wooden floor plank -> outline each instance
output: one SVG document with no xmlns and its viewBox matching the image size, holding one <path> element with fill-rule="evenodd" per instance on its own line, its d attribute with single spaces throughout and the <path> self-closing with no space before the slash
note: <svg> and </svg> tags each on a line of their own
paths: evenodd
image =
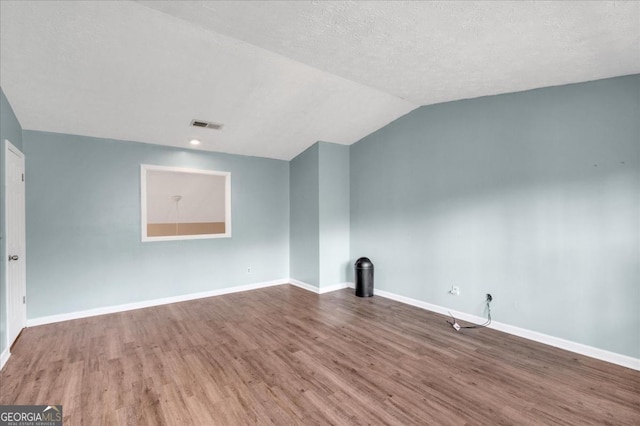
<svg viewBox="0 0 640 426">
<path fill-rule="evenodd" d="M 136 424 L 140 425 L 215 424 L 308 425 L 423 424 L 446 425 L 487 424 L 541 425 L 640 424 L 640 372 L 571 353 L 489 329 L 454 331 L 443 316 L 383 298 L 355 298 L 351 289 L 318 295 L 290 286 L 275 287 L 25 329 L 0 375 L 0 404 L 62 404 L 65 425 Z"/>
</svg>

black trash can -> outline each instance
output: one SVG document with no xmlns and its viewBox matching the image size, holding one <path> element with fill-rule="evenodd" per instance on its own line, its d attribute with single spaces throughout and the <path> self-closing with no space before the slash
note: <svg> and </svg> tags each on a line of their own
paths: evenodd
<svg viewBox="0 0 640 426">
<path fill-rule="evenodd" d="M 374 295 L 374 280 L 373 282 L 374 267 L 373 263 L 367 257 L 361 257 L 355 263 L 355 294 L 359 297 L 370 297 Z"/>
</svg>

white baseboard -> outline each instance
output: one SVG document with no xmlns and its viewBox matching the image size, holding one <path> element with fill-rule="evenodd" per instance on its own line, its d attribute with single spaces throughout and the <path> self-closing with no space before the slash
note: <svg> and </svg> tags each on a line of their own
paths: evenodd
<svg viewBox="0 0 640 426">
<path fill-rule="evenodd" d="M 294 279 L 283 279 L 232 287 L 197 293 L 169 297 L 125 304 L 91 309 L 87 310 L 55 315 L 33 318 L 27 320 L 27 327 L 31 327 L 41 325 L 65 321 L 132 310 L 186 301 L 257 289 L 273 286 L 286 284 L 290 284 L 318 294 L 322 294 L 348 287 L 348 283 L 340 283 L 332 286 L 320 288 L 311 285 Z"/>
<path fill-rule="evenodd" d="M 350 283 L 346 282 L 342 283 L 338 283 L 330 286 L 319 287 L 294 279 L 290 278 L 289 281 L 294 286 L 313 292 L 317 294 L 323 294 L 341 289 L 348 288 Z"/>
<path fill-rule="evenodd" d="M 126 311 L 180 302 L 204 298 L 245 291 L 285 284 L 289 284 L 289 279 L 283 279 L 231 287 L 203 292 L 189 294 L 138 302 L 92 309 L 63 314 L 35 318 L 27 320 L 27 327 L 31 327 L 41 325 L 76 319 Z"/>
<path fill-rule="evenodd" d="M 490 328 L 569 351 L 636 370 L 640 371 L 640 359 L 612 352 L 541 333 L 503 323 L 492 321 Z M 415 299 L 410 298 L 386 291 L 374 289 L 375 295 L 390 299 L 427 310 L 448 316 L 450 312 L 456 318 L 467 322 L 478 323 L 484 323 L 487 319 L 480 317 L 449 309 L 441 306 L 428 303 Z"/>
<path fill-rule="evenodd" d="M 338 283 L 330 286 L 320 287 L 319 292 L 319 294 L 323 294 L 343 289 L 348 288 L 349 284 L 348 282 L 344 282 L 342 283 Z"/>
<path fill-rule="evenodd" d="M 10 348 L 7 347 L 0 355 L 0 370 L 2 370 L 2 369 L 7 362 L 10 356 Z"/>
<path fill-rule="evenodd" d="M 354 283 L 347 282 L 321 288 L 293 279 L 282 279 L 203 292 L 139 302 L 56 315 L 35 318 L 27 320 L 28 327 L 131 310 L 227 294 L 286 284 L 290 284 L 317 294 L 322 294 L 346 288 L 354 288 Z M 627 356 L 518 327 L 494 321 L 488 327 L 493 329 L 590 357 L 640 371 L 640 359 Z M 374 289 L 374 294 L 386 298 L 448 316 L 449 312 L 459 319 L 467 322 L 482 323 L 486 320 L 477 316 L 468 314 L 382 290 Z M 0 370 L 5 364 L 11 355 L 8 347 L 0 355 Z"/>
<path fill-rule="evenodd" d="M 289 283 L 295 286 L 314 293 L 319 294 L 319 288 L 310 284 L 309 284 L 295 279 L 289 278 Z"/>
</svg>

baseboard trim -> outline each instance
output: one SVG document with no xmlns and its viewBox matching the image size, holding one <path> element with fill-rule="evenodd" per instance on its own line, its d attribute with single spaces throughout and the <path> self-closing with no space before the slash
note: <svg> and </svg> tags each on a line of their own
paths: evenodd
<svg viewBox="0 0 640 426">
<path fill-rule="evenodd" d="M 1 371 L 7 362 L 11 354 L 10 353 L 10 349 L 7 347 L 0 355 L 0 371 Z"/>
<path fill-rule="evenodd" d="M 127 311 L 132 310 L 168 304 L 210 297 L 239 292 L 269 287 L 278 285 L 289 284 L 289 279 L 281 279 L 238 286 L 197 293 L 188 294 L 125 304 L 98 308 L 56 315 L 40 317 L 27 320 L 27 327 L 42 325 L 76 319 Z"/>
<path fill-rule="evenodd" d="M 323 294 L 343 289 L 348 288 L 349 284 L 348 282 L 344 282 L 342 283 L 338 283 L 330 286 L 320 287 L 319 292 L 319 294 Z"/>
<path fill-rule="evenodd" d="M 289 281 L 290 284 L 300 288 L 314 293 L 319 294 L 319 288 L 313 285 L 294 279 L 290 278 Z"/>
<path fill-rule="evenodd" d="M 586 356 L 636 370 L 640 371 L 640 359 L 612 352 L 575 342 L 537 332 L 503 323 L 492 321 L 490 328 L 510 334 Z M 481 317 L 453 310 L 437 305 L 432 304 L 393 293 L 387 291 L 374 289 L 374 294 L 386 298 L 434 312 L 448 316 L 450 312 L 456 318 L 467 322 L 478 323 L 484 323 L 486 319 Z"/>
<path fill-rule="evenodd" d="M 150 307 L 198 299 L 251 290 L 279 285 L 290 284 L 318 294 L 323 294 L 328 292 L 346 288 L 349 283 L 341 283 L 323 288 L 319 288 L 295 279 L 283 279 L 225 288 L 209 291 L 176 296 L 132 303 L 98 308 L 62 314 L 40 317 L 27 320 L 27 327 L 30 327 L 89 317 L 109 314 Z"/>
<path fill-rule="evenodd" d="M 323 294 L 343 289 L 348 288 L 350 283 L 346 282 L 334 284 L 329 286 L 319 287 L 310 284 L 294 279 L 290 278 L 289 280 L 290 284 L 308 291 L 318 294 Z"/>
<path fill-rule="evenodd" d="M 346 282 L 320 288 L 295 279 L 281 279 L 202 292 L 126 304 L 56 315 L 35 318 L 27 320 L 27 327 L 42 325 L 59 322 L 144 308 L 246 291 L 280 285 L 289 284 L 317 294 L 322 294 L 346 288 L 354 288 L 354 283 Z M 490 328 L 569 351 L 639 371 L 640 371 L 640 359 L 612 352 L 586 345 L 503 323 L 493 321 Z M 456 318 L 467 322 L 480 323 L 485 322 L 484 318 L 453 310 L 383 290 L 374 289 L 374 295 L 393 300 L 444 315 L 453 314 Z M 6 348 L 0 355 L 0 370 L 4 367 L 10 356 L 10 348 Z"/>
</svg>

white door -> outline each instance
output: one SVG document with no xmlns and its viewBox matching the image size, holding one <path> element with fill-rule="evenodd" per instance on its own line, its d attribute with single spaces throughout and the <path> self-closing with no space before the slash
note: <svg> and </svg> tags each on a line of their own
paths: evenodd
<svg viewBox="0 0 640 426">
<path fill-rule="evenodd" d="M 25 246 L 25 193 L 24 170 L 24 155 L 8 141 L 6 141 L 6 227 L 6 250 L 7 256 L 5 260 L 7 267 L 7 322 L 8 346 L 10 347 L 26 324 L 26 279 Z"/>
</svg>

